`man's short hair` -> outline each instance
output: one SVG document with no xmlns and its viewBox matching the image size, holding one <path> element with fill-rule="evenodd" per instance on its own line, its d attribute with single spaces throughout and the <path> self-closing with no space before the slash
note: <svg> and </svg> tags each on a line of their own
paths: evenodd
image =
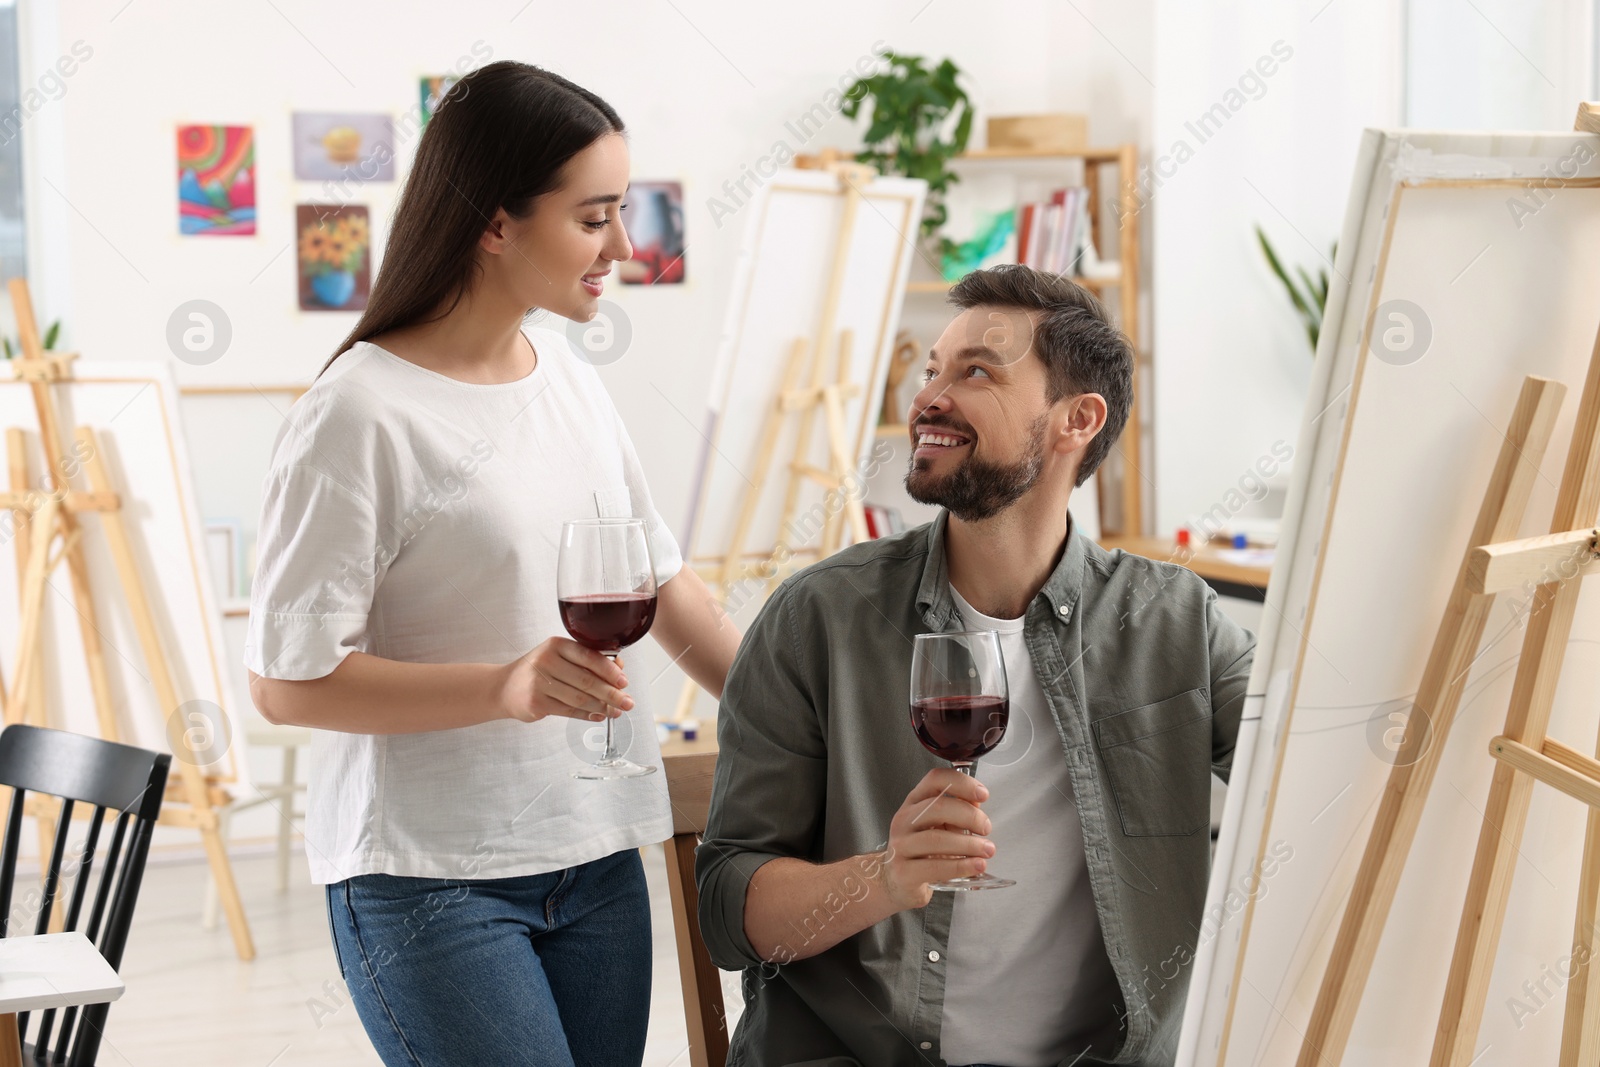
<svg viewBox="0 0 1600 1067">
<path fill-rule="evenodd" d="M 1108 405 L 1105 425 L 1083 452 L 1074 485 L 1081 486 L 1102 462 L 1125 427 L 1133 400 L 1134 350 L 1103 305 L 1089 290 L 1065 277 L 1014 263 L 968 273 L 950 291 L 948 301 L 957 308 L 997 307 L 1038 313 L 1033 348 L 1047 369 L 1046 402 L 1053 404 L 1073 394 L 1098 393 Z"/>
</svg>

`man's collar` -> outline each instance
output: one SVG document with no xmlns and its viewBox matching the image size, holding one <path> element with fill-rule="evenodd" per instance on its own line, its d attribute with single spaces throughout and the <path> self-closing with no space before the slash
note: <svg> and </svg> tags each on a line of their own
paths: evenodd
<svg viewBox="0 0 1600 1067">
<path fill-rule="evenodd" d="M 948 510 L 940 508 L 927 533 L 927 555 L 917 598 L 917 606 L 925 623 L 936 632 L 956 628 L 950 624 L 958 618 L 958 612 L 950 592 L 947 550 Z M 1070 622 L 1080 593 L 1087 551 L 1085 539 L 1069 515 L 1067 544 L 1061 559 L 1038 594 L 1045 601 L 1052 617 L 1062 624 Z"/>
</svg>

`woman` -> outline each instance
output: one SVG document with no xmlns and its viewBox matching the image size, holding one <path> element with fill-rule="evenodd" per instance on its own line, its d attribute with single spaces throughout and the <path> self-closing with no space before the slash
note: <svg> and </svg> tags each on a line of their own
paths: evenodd
<svg viewBox="0 0 1600 1067">
<path fill-rule="evenodd" d="M 634 448 L 597 376 L 558 331 L 524 324 L 531 308 L 579 321 L 592 320 L 609 268 L 633 253 L 618 217 L 630 168 L 622 121 L 602 99 L 558 76 L 523 63 L 494 62 L 454 86 L 423 133 L 367 310 L 317 381 L 292 410 L 266 483 L 247 657 L 254 703 L 269 721 L 317 728 L 305 840 L 314 881 L 325 885 L 338 962 L 364 1025 L 386 1064 L 637 1065 L 643 1056 L 651 976 L 651 924 L 638 847 L 672 835 L 663 775 L 617 781 L 575 781 L 588 725 L 610 715 L 636 763 L 659 758 L 643 686 L 630 697 L 626 671 L 561 635 L 555 581 L 559 528 L 567 518 L 631 512 L 646 521 L 661 589 L 653 636 L 696 681 L 718 695 L 739 640 L 653 507 Z"/>
</svg>

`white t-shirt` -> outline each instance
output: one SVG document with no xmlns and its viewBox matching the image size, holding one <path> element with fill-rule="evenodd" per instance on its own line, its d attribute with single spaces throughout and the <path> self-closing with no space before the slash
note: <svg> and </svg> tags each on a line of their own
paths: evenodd
<svg viewBox="0 0 1600 1067">
<path fill-rule="evenodd" d="M 470 384 L 427 370 L 364 341 L 347 350 L 291 409 L 266 480 L 245 664 L 264 678 L 312 679 L 328 675 L 352 650 L 406 662 L 511 662 L 552 636 L 567 636 L 559 616 L 555 582 L 561 524 L 568 519 L 629 512 L 646 521 L 659 583 L 672 578 L 683 565 L 678 546 L 652 503 L 633 445 L 595 370 L 555 330 L 527 327 L 537 366 L 525 379 L 501 384 Z M 575 781 L 569 772 L 596 757 L 584 737 L 603 724 L 554 716 L 531 724 L 512 719 L 422 734 L 368 735 L 318 730 L 313 741 L 305 837 L 312 878 L 321 885 L 368 873 L 447 878 L 499 878 L 554 871 L 671 837 L 672 827 L 663 774 L 622 781 Z M 635 707 L 615 723 L 618 744 L 635 763 L 660 763 L 646 680 L 630 675 Z"/>
<path fill-rule="evenodd" d="M 950 586 L 966 629 L 999 631 L 1009 690 L 1009 721 L 1003 741 L 977 763 L 976 776 L 991 792 L 983 807 L 991 822 L 996 852 L 987 869 L 996 876 L 1014 879 L 1015 887 L 956 894 L 947 950 L 940 1053 L 949 1065 L 994 1064 L 1009 1067 L 1051 1067 L 1079 1055 L 1090 1041 L 1115 1024 L 1120 994 L 1104 943 L 1089 883 L 1080 820 L 1073 797 L 1062 741 L 1024 642 L 1024 619 L 993 619 L 975 610 Z"/>
</svg>

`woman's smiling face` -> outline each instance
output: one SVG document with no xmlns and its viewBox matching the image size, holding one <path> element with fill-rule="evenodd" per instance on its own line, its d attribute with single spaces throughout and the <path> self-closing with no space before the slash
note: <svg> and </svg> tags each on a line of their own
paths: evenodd
<svg viewBox="0 0 1600 1067">
<path fill-rule="evenodd" d="M 536 200 L 533 211 L 523 219 L 512 219 L 502 210 L 494 216 L 504 238 L 496 238 L 494 224 L 484 234 L 484 249 L 499 254 L 496 268 L 506 285 L 527 307 L 539 307 L 574 321 L 587 322 L 596 316 L 605 278 L 614 263 L 632 258 L 632 249 L 619 215 L 628 185 L 629 154 L 625 138 L 613 132 L 603 136 L 571 158 L 563 169 L 561 185 Z"/>
</svg>

